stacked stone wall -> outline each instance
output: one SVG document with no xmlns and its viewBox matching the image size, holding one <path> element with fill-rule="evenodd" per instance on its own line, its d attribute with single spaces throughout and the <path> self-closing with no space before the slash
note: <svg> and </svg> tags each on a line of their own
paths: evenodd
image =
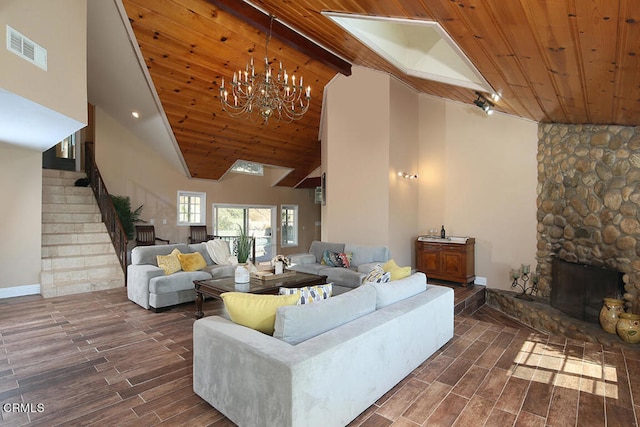
<svg viewBox="0 0 640 427">
<path fill-rule="evenodd" d="M 563 260 L 608 268 L 623 272 L 628 310 L 640 314 L 640 127 L 592 125 L 539 124 L 537 206 L 537 259 L 540 278 L 539 288 L 544 297 L 549 297 L 551 280 L 551 260 L 556 256 Z"/>
</svg>

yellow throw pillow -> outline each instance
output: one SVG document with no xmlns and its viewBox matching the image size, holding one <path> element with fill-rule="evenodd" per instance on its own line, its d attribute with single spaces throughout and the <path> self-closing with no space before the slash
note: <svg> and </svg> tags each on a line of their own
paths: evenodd
<svg viewBox="0 0 640 427">
<path fill-rule="evenodd" d="M 206 262 L 203 256 L 198 252 L 183 254 L 182 253 L 178 254 L 178 258 L 183 271 L 196 271 L 206 267 Z"/>
<path fill-rule="evenodd" d="M 411 274 L 411 266 L 403 267 L 398 266 L 394 259 L 391 259 L 382 266 L 384 271 L 391 273 L 391 281 L 398 280 L 407 277 Z"/>
<path fill-rule="evenodd" d="M 157 257 L 157 262 L 158 266 L 164 270 L 165 275 L 169 275 L 182 270 L 181 265 L 177 255 L 181 253 L 176 247 L 170 254 L 165 256 L 159 255 Z"/>
<path fill-rule="evenodd" d="M 220 294 L 226 309 L 232 321 L 238 324 L 257 330 L 266 334 L 272 335 L 274 331 L 274 327 L 276 311 L 279 306 L 294 305 L 298 302 L 299 298 L 297 293 L 290 295 L 260 295 L 241 292 L 228 292 Z"/>
</svg>

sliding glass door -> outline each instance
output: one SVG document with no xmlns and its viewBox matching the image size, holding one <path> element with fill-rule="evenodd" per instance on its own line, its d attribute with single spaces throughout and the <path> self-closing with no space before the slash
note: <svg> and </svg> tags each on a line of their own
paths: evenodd
<svg viewBox="0 0 640 427">
<path fill-rule="evenodd" d="M 275 254 L 275 244 L 274 233 L 276 221 L 277 207 L 273 206 L 236 205 L 224 204 L 213 204 L 213 230 L 215 235 L 226 236 L 237 236 L 241 227 L 246 230 L 248 235 L 255 237 L 256 241 L 256 259 L 258 262 L 263 261 L 269 261 Z"/>
</svg>

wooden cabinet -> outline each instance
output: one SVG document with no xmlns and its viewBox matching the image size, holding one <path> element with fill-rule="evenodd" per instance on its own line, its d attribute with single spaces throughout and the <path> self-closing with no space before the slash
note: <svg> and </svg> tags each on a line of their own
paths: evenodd
<svg viewBox="0 0 640 427">
<path fill-rule="evenodd" d="M 466 284 L 474 281 L 475 277 L 475 238 L 466 238 L 466 242 L 454 243 L 448 240 L 436 241 L 440 239 L 424 239 L 418 238 L 415 243 L 416 253 L 416 269 L 424 273 L 430 278 Z"/>
</svg>

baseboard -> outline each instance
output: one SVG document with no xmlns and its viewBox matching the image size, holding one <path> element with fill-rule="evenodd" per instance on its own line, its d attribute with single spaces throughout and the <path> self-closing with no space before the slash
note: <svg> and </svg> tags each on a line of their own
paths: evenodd
<svg viewBox="0 0 640 427">
<path fill-rule="evenodd" d="M 5 288 L 0 288 L 0 299 L 2 299 L 20 296 L 35 295 L 39 295 L 41 286 L 38 283 L 33 285 L 27 285 Z"/>
</svg>

